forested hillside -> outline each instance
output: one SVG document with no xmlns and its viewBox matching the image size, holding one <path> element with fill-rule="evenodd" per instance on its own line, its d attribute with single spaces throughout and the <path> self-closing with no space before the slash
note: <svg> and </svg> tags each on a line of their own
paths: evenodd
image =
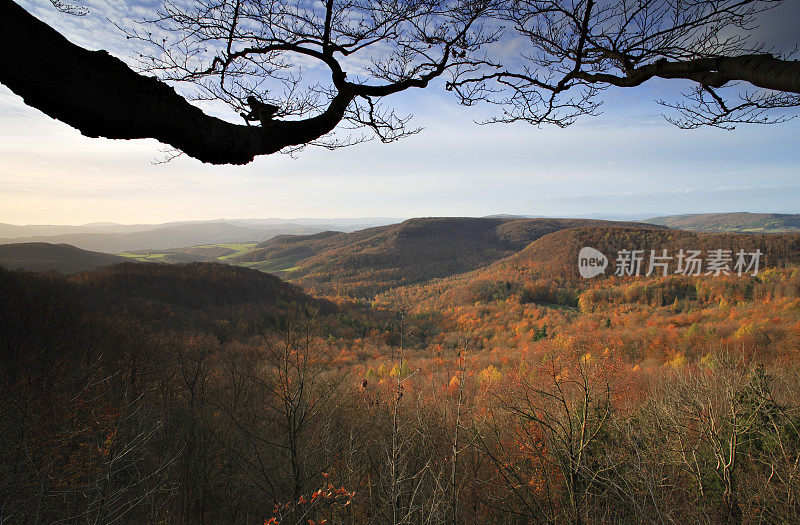
<svg viewBox="0 0 800 525">
<path fill-rule="evenodd" d="M 260 322 L 270 324 L 282 307 L 294 303 L 327 312 L 335 309 L 331 303 L 310 297 L 298 287 L 285 282 L 274 276 L 253 270 L 219 263 L 161 264 L 125 262 L 114 266 L 70 276 L 67 282 L 77 285 L 88 306 L 95 306 L 100 311 L 127 315 L 146 321 L 149 325 L 166 323 L 170 326 L 177 327 L 200 321 L 205 328 L 212 326 L 216 329 L 233 330 L 240 333 Z"/>
<path fill-rule="evenodd" d="M 741 213 L 718 213 L 678 215 L 649 218 L 645 222 L 686 230 L 708 232 L 742 232 L 765 233 L 783 233 L 800 231 L 800 214 L 754 213 L 739 212 Z"/>
<path fill-rule="evenodd" d="M 703 522 L 709 523 L 790 522 L 799 521 L 800 429 L 800 235 L 731 235 L 603 225 L 563 229 L 565 222 L 447 220 L 416 220 L 393 229 L 361 232 L 357 238 L 334 232 L 277 239 L 259 248 L 290 257 L 309 253 L 298 266 L 355 278 L 327 301 L 315 298 L 298 286 L 257 270 L 214 263 L 169 264 L 127 263 L 68 276 L 0 270 L 0 518 L 4 522 L 77 520 L 92 522 L 314 524 L 417 522 L 443 524 Z M 759 271 L 677 274 L 676 260 L 652 274 L 613 276 L 619 250 L 663 251 L 761 250 Z M 577 274 L 578 252 L 588 245 L 610 257 L 606 273 L 587 280 Z M 450 265 L 407 274 L 424 254 L 456 260 Z M 352 299 L 362 282 L 385 290 L 371 303 Z M 478 269 L 431 279 L 425 277 L 487 262 Z M 376 279 L 377 269 L 398 271 L 385 281 Z"/>
<path fill-rule="evenodd" d="M 34 271 L 44 271 L 55 270 L 65 273 L 73 273 L 95 269 L 100 267 L 119 263 L 125 261 L 125 258 L 109 254 L 88 251 L 66 244 L 53 244 L 36 242 L 30 243 L 0 244 L 0 265 L 12 270 L 23 269 Z"/>
<path fill-rule="evenodd" d="M 282 236 L 266 241 L 253 251 L 230 259 L 231 263 L 242 264 L 274 272 L 321 295 L 345 295 L 368 298 L 381 291 L 400 285 L 423 282 L 436 277 L 442 277 L 476 269 L 513 254 L 541 236 L 563 229 L 584 226 L 624 225 L 646 227 L 640 224 L 577 219 L 445 218 L 421 218 L 409 220 L 399 224 L 347 233 L 327 232 L 309 236 Z"/>
<path fill-rule="evenodd" d="M 383 294 L 378 298 L 415 304 L 422 300 L 433 300 L 437 306 L 469 303 L 494 298 L 521 297 L 526 300 L 562 305 L 577 306 L 578 293 L 595 283 L 579 276 L 578 269 L 578 254 L 583 247 L 594 247 L 609 258 L 608 268 L 598 280 L 613 276 L 616 270 L 618 253 L 623 250 L 641 250 L 640 277 L 648 272 L 652 249 L 658 257 L 666 251 L 668 258 L 667 274 L 674 274 L 677 269 L 679 252 L 693 250 L 701 252 L 702 257 L 707 257 L 710 250 L 730 250 L 729 272 L 735 273 L 735 254 L 740 250 L 750 253 L 760 249 L 762 254 L 759 261 L 761 269 L 786 267 L 800 263 L 800 234 L 765 235 L 745 234 L 706 234 L 682 231 L 624 227 L 607 227 L 566 229 L 543 236 L 520 251 L 485 268 L 447 278 L 435 280 L 420 286 L 398 287 Z M 656 267 L 652 270 L 658 275 L 664 274 L 664 267 Z M 707 268 L 701 268 L 699 273 L 704 274 Z"/>
</svg>

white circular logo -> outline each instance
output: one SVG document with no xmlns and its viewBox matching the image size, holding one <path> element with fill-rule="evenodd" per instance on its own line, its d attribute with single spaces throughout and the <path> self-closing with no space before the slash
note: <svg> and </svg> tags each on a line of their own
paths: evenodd
<svg viewBox="0 0 800 525">
<path fill-rule="evenodd" d="M 604 273 L 608 265 L 608 259 L 602 252 L 590 247 L 583 247 L 580 251 L 578 257 L 578 266 L 581 277 L 588 279 Z"/>
</svg>

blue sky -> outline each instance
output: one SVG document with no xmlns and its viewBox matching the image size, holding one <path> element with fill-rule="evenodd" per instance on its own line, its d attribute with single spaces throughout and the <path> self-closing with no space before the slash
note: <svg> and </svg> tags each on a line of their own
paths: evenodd
<svg viewBox="0 0 800 525">
<path fill-rule="evenodd" d="M 665 122 L 654 99 L 678 93 L 683 85 L 653 80 L 640 89 L 607 91 L 601 117 L 586 119 L 566 129 L 512 125 L 477 126 L 472 122 L 488 116 L 487 108 L 462 108 L 440 88 L 409 92 L 391 100 L 395 108 L 415 115 L 414 124 L 427 128 L 420 134 L 391 145 L 374 142 L 334 151 L 307 149 L 296 159 L 281 155 L 260 158 L 246 167 L 209 166 L 185 157 L 157 166 L 152 161 L 162 157 L 162 146 L 153 140 L 125 141 L 90 139 L 28 107 L 4 87 L 0 86 L 0 222 L 77 224 L 98 221 L 131 223 L 220 218 L 481 215 L 504 213 L 540 215 L 627 214 L 659 214 L 730 211 L 800 212 L 800 167 L 797 138 L 800 134 L 800 119 L 778 126 L 743 126 L 733 132 L 710 129 L 682 131 Z M 44 0 L 22 4 L 83 46 L 110 49 L 119 55 L 127 52 L 124 39 L 106 20 L 146 13 L 152 6 L 119 2 L 88 3 L 93 14 L 82 19 L 60 15 Z M 773 16 L 761 33 L 781 44 L 790 37 L 797 18 Z"/>
</svg>

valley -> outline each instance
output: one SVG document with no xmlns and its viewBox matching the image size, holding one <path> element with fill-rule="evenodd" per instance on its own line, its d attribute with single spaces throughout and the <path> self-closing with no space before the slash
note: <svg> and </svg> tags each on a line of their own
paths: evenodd
<svg viewBox="0 0 800 525">
<path fill-rule="evenodd" d="M 800 192 L 797 138 L 800 134 L 800 0 L 313 1 L 142 1 L 0 0 L 3 58 L 0 81 L 0 525 L 713 525 L 800 524 Z"/>
<path fill-rule="evenodd" d="M 773 520 L 799 511 L 788 499 L 800 449 L 794 430 L 800 411 L 796 391 L 800 365 L 800 234 L 702 233 L 640 223 L 574 219 L 496 217 L 490 218 L 423 218 L 353 231 L 279 235 L 265 241 L 203 244 L 185 248 L 124 252 L 124 257 L 47 244 L 0 244 L 0 303 L 4 332 L 0 340 L 0 380 L 6 394 L 0 401 L 0 432 L 33 453 L 22 467 L 8 447 L 3 476 L 20 488 L 15 500 L 26 501 L 28 491 L 72 505 L 101 494 L 106 482 L 128 498 L 145 491 L 161 502 L 164 517 L 184 509 L 213 523 L 242 512 L 241 523 L 288 521 L 311 515 L 358 522 L 389 522 L 385 503 L 395 490 L 406 498 L 399 508 L 408 516 L 422 516 L 429 508 L 447 514 L 457 493 L 459 523 L 507 523 L 511 508 L 535 521 L 598 513 L 621 520 L 660 516 L 716 519 L 727 512 L 717 457 L 736 439 L 739 507 L 744 514 L 764 513 Z M 757 271 L 736 273 L 732 254 L 725 271 L 683 274 L 675 257 L 653 275 L 614 275 L 625 252 L 640 250 L 645 264 L 651 254 L 695 250 L 707 261 L 714 251 L 761 253 Z M 608 257 L 607 271 L 587 280 L 578 275 L 578 251 L 588 245 Z M 743 428 L 723 415 L 729 412 L 766 423 Z M 700 468 L 705 497 L 689 488 L 694 469 Z M 66 489 L 36 477 L 45 468 L 50 480 L 73 479 Z M 567 481 L 573 473 L 592 481 L 571 490 Z M 565 496 L 578 489 L 584 503 L 572 507 Z M 406 475 L 392 480 L 392 465 L 401 465 Z M 769 460 L 779 477 L 761 467 Z"/>
</svg>

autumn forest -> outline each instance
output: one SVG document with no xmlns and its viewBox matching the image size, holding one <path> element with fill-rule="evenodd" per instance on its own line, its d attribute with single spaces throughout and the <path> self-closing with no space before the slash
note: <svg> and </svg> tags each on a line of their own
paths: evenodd
<svg viewBox="0 0 800 525">
<path fill-rule="evenodd" d="M 788 0 L 0 0 L 0 481 L 0 524 L 302 525 L 800 524 L 800 228 L 797 138 L 800 134 L 800 2 Z"/>
<path fill-rule="evenodd" d="M 70 275 L 0 270 L 0 360 L 0 497 L 3 522 L 182 523 L 510 523 L 792 522 L 800 519 L 800 406 L 796 393 L 800 385 L 800 237 L 796 234 L 700 234 L 654 226 L 548 219 L 421 219 L 357 233 L 278 237 L 257 250 L 301 251 L 291 283 L 258 270 L 210 262 L 175 264 L 128 262 Z M 757 274 L 738 275 L 732 263 L 720 274 L 680 275 L 672 268 L 650 275 L 613 276 L 614 258 L 606 275 L 587 280 L 577 275 L 578 249 L 590 245 L 607 254 L 633 248 L 742 249 L 764 253 Z"/>
</svg>

